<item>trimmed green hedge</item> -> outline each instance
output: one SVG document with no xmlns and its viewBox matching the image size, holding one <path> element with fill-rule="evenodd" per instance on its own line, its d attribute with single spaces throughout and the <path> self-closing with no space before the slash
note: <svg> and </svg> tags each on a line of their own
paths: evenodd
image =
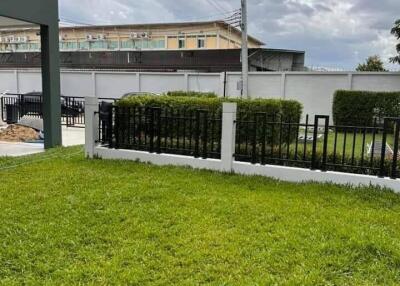
<svg viewBox="0 0 400 286">
<path fill-rule="evenodd" d="M 212 98 L 216 98 L 219 96 L 215 93 L 211 92 L 204 92 L 186 91 L 170 91 L 165 94 L 165 95 L 169 96 L 178 97 L 199 97 Z"/>
<path fill-rule="evenodd" d="M 368 126 L 372 126 L 374 122 L 374 118 L 392 117 L 396 117 L 400 116 L 400 92 L 377 92 L 339 90 L 335 92 L 333 104 L 333 117 L 335 125 Z"/>
<path fill-rule="evenodd" d="M 296 122 L 301 118 L 303 107 L 298 101 L 290 100 L 266 99 L 245 99 L 197 97 L 181 96 L 170 96 L 164 95 L 158 96 L 144 95 L 142 96 L 136 96 L 126 97 L 116 102 L 117 106 L 134 107 L 151 107 L 172 108 L 180 110 L 184 110 L 188 112 L 200 109 L 206 109 L 212 112 L 222 112 L 222 102 L 236 102 L 238 105 L 238 112 L 242 114 L 242 116 L 252 114 L 258 112 L 264 112 L 270 114 L 278 114 L 286 120 L 290 119 L 294 122 Z"/>
<path fill-rule="evenodd" d="M 159 107 L 163 109 L 170 109 L 180 113 L 189 114 L 198 110 L 207 110 L 211 113 L 218 114 L 222 112 L 222 106 L 223 102 L 236 102 L 238 105 L 238 121 L 253 121 L 256 113 L 267 113 L 269 120 L 273 119 L 277 121 L 281 118 L 286 122 L 300 122 L 303 107 L 299 102 L 291 100 L 263 99 L 248 99 L 216 98 L 198 97 L 176 96 L 169 96 L 165 95 L 157 96 L 143 95 L 145 96 L 136 96 L 126 97 L 118 101 L 116 105 L 122 107 L 140 107 L 144 108 Z M 252 135 L 251 125 L 247 127 L 239 128 L 237 136 L 243 139 Z M 257 124 L 257 131 L 258 137 L 263 136 L 262 124 Z M 179 131 L 177 126 L 171 126 L 170 133 L 176 135 Z M 294 140 L 296 135 L 296 130 L 292 127 L 290 136 L 290 140 Z M 287 127 L 282 130 L 282 138 L 288 138 Z M 209 134 L 210 138 L 212 137 L 216 138 L 221 134 Z M 279 129 L 279 124 L 275 125 L 275 133 Z M 279 136 L 275 136 L 274 141 L 279 142 Z M 269 134 L 266 134 L 268 142 L 270 138 Z"/>
</svg>

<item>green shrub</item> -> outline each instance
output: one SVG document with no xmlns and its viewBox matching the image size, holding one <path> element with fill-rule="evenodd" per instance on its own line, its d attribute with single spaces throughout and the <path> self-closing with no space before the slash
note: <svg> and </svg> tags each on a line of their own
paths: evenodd
<svg viewBox="0 0 400 286">
<path fill-rule="evenodd" d="M 218 96 L 216 93 L 212 92 L 205 92 L 187 91 L 170 91 L 166 93 L 167 96 L 180 97 L 198 97 L 213 98 L 217 98 Z"/>
<path fill-rule="evenodd" d="M 269 122 L 273 118 L 276 120 L 282 118 L 284 121 L 299 122 L 302 112 L 302 106 L 299 102 L 291 100 L 263 99 L 243 99 L 198 97 L 178 96 L 172 96 L 163 95 L 159 96 L 138 96 L 126 97 L 117 102 L 117 106 L 124 107 L 140 107 L 144 108 L 159 107 L 163 110 L 173 111 L 177 114 L 188 116 L 193 116 L 194 112 L 198 110 L 206 110 L 211 114 L 216 114 L 217 117 L 222 111 L 222 102 L 236 102 L 238 105 L 238 121 L 253 121 L 256 113 L 267 113 Z M 244 140 L 252 135 L 253 125 L 249 125 L 238 129 L 237 137 Z M 178 127 L 176 123 L 168 129 L 170 135 L 177 136 L 182 127 L 182 121 Z M 210 128 L 208 138 L 219 138 L 220 136 L 218 129 Z M 258 137 L 263 136 L 263 124 L 256 124 Z M 290 138 L 294 140 L 296 131 L 293 127 L 290 132 Z M 287 129 L 283 129 L 283 139 L 288 137 Z M 274 140 L 279 140 L 279 136 L 275 136 Z M 145 117 L 141 122 L 146 122 Z M 266 134 L 269 140 L 269 134 Z M 280 127 L 276 124 L 276 128 Z"/>
<path fill-rule="evenodd" d="M 351 91 L 339 90 L 335 92 L 333 104 L 333 118 L 336 125 L 367 126 L 372 126 L 374 123 L 374 118 L 395 117 L 400 116 L 400 92 L 378 92 L 356 91 Z"/>
<path fill-rule="evenodd" d="M 222 102 L 236 102 L 238 105 L 238 113 L 242 116 L 248 115 L 249 116 L 257 112 L 262 112 L 279 115 L 287 120 L 292 119 L 293 122 L 300 119 L 302 112 L 302 106 L 299 102 L 292 100 L 264 99 L 239 99 L 229 98 L 207 97 L 174 96 L 168 96 L 164 95 L 160 96 L 155 96 L 145 95 L 143 96 L 137 96 L 125 97 L 117 102 L 117 106 L 134 107 L 151 107 L 172 108 L 177 110 L 194 111 L 200 109 L 205 109 L 211 112 L 222 112 Z"/>
</svg>

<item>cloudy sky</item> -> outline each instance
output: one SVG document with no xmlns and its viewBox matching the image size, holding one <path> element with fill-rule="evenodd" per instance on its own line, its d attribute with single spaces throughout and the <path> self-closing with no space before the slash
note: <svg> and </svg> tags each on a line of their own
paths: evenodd
<svg viewBox="0 0 400 286">
<path fill-rule="evenodd" d="M 306 50 L 306 65 L 351 70 L 368 56 L 378 54 L 387 63 L 389 57 L 394 55 L 396 41 L 394 37 L 389 34 L 395 20 L 400 17 L 400 0 L 248 0 L 249 10 L 249 33 L 267 43 L 267 47 L 276 48 Z M 95 24 L 113 24 L 165 22 L 220 19 L 226 17 L 227 13 L 240 7 L 240 0 L 60 0 L 60 18 L 65 21 Z M 387 64 L 387 68 L 397 71 L 400 67 Z"/>
</svg>

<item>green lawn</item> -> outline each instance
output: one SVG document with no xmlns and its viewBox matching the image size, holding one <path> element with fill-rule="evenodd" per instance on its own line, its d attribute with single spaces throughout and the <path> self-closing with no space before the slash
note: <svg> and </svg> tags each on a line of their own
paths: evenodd
<svg viewBox="0 0 400 286">
<path fill-rule="evenodd" d="M 86 160 L 80 148 L 55 149 L 45 154 L 16 159 L 0 159 L 0 285 L 74 285 L 81 284 L 106 285 L 284 285 L 400 285 L 400 196 L 387 191 L 372 189 L 352 189 L 331 185 L 283 183 L 260 177 L 247 177 L 171 167 L 158 167 L 134 162 Z"/>
</svg>

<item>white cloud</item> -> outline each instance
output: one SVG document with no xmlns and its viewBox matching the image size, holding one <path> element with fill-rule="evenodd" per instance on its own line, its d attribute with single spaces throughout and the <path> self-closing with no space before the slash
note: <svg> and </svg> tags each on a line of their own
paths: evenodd
<svg viewBox="0 0 400 286">
<path fill-rule="evenodd" d="M 249 0 L 249 29 L 251 34 L 268 43 L 269 47 L 282 48 L 288 48 L 305 50 L 310 63 L 317 65 L 329 65 L 351 69 L 368 56 L 376 54 L 381 56 L 385 61 L 395 53 L 395 39 L 390 35 L 389 31 L 400 10 L 400 1 L 396 0 L 278 0 Z M 229 11 L 240 7 L 240 0 L 101 0 L 60 0 L 60 13 L 61 17 L 89 23 L 104 24 L 165 22 L 189 20 L 204 20 L 222 18 L 220 10 Z M 218 10 L 211 2 L 217 2 Z"/>
</svg>

